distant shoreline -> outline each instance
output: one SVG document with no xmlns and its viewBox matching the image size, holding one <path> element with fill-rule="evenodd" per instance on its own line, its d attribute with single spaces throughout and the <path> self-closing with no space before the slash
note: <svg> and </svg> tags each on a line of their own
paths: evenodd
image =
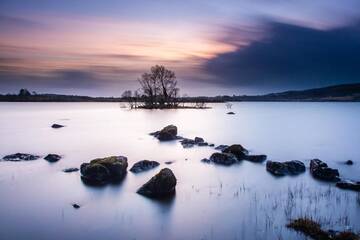
<svg viewBox="0 0 360 240">
<path fill-rule="evenodd" d="M 257 95 L 249 96 L 245 95 L 235 96 L 237 95 L 229 96 L 226 95 L 209 97 L 205 96 L 189 97 L 180 97 L 176 99 L 176 103 L 213 103 L 236 102 L 360 102 L 360 83 L 355 84 L 348 84 L 338 85 L 321 88 L 312 89 L 297 91 L 289 91 L 277 93 L 273 93 L 264 95 Z M 123 103 L 129 102 L 129 98 L 113 97 L 95 97 L 71 95 L 47 94 L 29 94 L 25 95 L 20 93 L 18 94 L 12 94 L 0 95 L 0 102 L 125 102 Z M 131 101 L 142 102 L 144 98 L 140 97 L 136 99 L 130 98 Z M 182 108 L 181 106 L 176 108 Z"/>
</svg>

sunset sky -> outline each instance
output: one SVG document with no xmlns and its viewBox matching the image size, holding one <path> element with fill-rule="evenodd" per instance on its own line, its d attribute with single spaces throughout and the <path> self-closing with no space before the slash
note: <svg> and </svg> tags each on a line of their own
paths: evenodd
<svg viewBox="0 0 360 240">
<path fill-rule="evenodd" d="M 136 90 L 138 86 L 136 79 L 153 65 L 162 64 L 176 72 L 181 90 L 181 94 L 198 95 L 237 94 L 257 94 L 294 89 L 302 89 L 336 84 L 360 82 L 360 0 L 326 0 L 322 1 L 306 0 L 300 1 L 286 0 L 229 0 L 225 1 L 199 0 L 188 1 L 138 0 L 125 1 L 121 0 L 0 0 L 0 93 L 17 92 L 20 87 L 43 93 L 60 93 L 99 96 L 119 96 L 126 89 Z"/>
</svg>

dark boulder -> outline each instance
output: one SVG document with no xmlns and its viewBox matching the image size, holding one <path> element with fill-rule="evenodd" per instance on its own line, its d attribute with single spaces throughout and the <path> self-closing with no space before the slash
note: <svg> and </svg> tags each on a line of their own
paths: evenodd
<svg viewBox="0 0 360 240">
<path fill-rule="evenodd" d="M 352 160 L 348 160 L 344 163 L 347 165 L 353 165 L 353 161 Z"/>
<path fill-rule="evenodd" d="M 63 125 L 58 124 L 54 124 L 50 127 L 57 129 L 57 128 L 61 128 L 65 126 Z"/>
<path fill-rule="evenodd" d="M 98 184 L 103 184 L 115 180 L 120 180 L 125 176 L 128 165 L 126 157 L 120 156 L 112 156 L 110 157 L 94 159 L 89 163 L 85 163 L 81 164 L 80 170 L 83 179 L 89 183 Z"/>
<path fill-rule="evenodd" d="M 305 166 L 303 162 L 296 160 L 291 161 L 283 162 L 267 161 L 266 166 L 266 170 L 273 174 L 277 176 L 292 175 L 296 175 L 301 173 L 305 171 Z"/>
<path fill-rule="evenodd" d="M 211 143 L 207 146 L 212 147 L 216 146 L 212 143 Z"/>
<path fill-rule="evenodd" d="M 339 179 L 339 173 L 337 169 L 335 169 L 329 168 L 327 164 L 318 159 L 314 159 L 310 161 L 310 171 L 313 176 L 315 178 L 327 181 L 338 181 Z"/>
<path fill-rule="evenodd" d="M 232 115 L 236 114 L 233 112 L 227 112 L 227 114 Z"/>
<path fill-rule="evenodd" d="M 77 168 L 68 168 L 61 170 L 66 173 L 75 172 L 80 170 Z"/>
<path fill-rule="evenodd" d="M 239 161 L 237 159 L 233 154 L 229 153 L 223 153 L 215 152 L 217 153 L 213 153 L 210 157 L 210 161 L 216 164 L 225 165 L 226 165 L 228 166 L 233 164 Z"/>
<path fill-rule="evenodd" d="M 151 134 L 152 135 L 153 135 L 161 141 L 168 141 L 178 139 L 177 134 L 177 127 L 173 125 L 168 125 L 161 130 Z"/>
<path fill-rule="evenodd" d="M 56 162 L 60 160 L 61 158 L 61 156 L 56 154 L 49 154 L 45 157 L 43 158 L 49 162 Z"/>
<path fill-rule="evenodd" d="M 266 155 L 246 155 L 244 159 L 252 162 L 257 162 L 259 163 L 265 161 L 267 157 Z"/>
<path fill-rule="evenodd" d="M 134 173 L 137 173 L 152 169 L 160 165 L 158 162 L 154 161 L 147 160 L 143 160 L 136 163 L 131 167 L 130 171 Z"/>
<path fill-rule="evenodd" d="M 3 160 L 8 161 L 27 161 L 36 160 L 40 158 L 40 156 L 24 153 L 18 153 L 9 155 L 3 157 Z"/>
<path fill-rule="evenodd" d="M 360 182 L 358 182 L 347 180 L 343 180 L 338 182 L 337 181 L 336 186 L 343 189 L 347 189 L 355 191 L 360 191 Z"/>
<path fill-rule="evenodd" d="M 195 137 L 194 141 L 196 145 L 197 144 L 205 142 L 204 141 L 204 139 L 200 137 Z"/>
<path fill-rule="evenodd" d="M 245 159 L 245 158 L 248 153 L 248 151 L 243 147 L 239 144 L 234 144 L 232 145 L 227 147 L 222 150 L 223 153 L 230 153 L 234 155 L 238 160 L 242 160 Z"/>
<path fill-rule="evenodd" d="M 139 189 L 138 189 L 137 193 L 152 198 L 161 198 L 171 196 L 175 193 L 175 188 L 177 181 L 176 177 L 175 176 L 172 171 L 168 168 L 164 168 L 157 174 L 153 177 Z"/>
</svg>

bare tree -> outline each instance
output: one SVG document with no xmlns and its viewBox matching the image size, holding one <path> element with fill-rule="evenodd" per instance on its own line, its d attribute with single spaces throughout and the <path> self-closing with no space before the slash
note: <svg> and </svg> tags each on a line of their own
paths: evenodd
<svg viewBox="0 0 360 240">
<path fill-rule="evenodd" d="M 176 104 L 176 99 L 179 93 L 179 88 L 177 88 L 177 83 L 175 73 L 161 65 L 156 65 L 151 68 L 149 73 L 144 73 L 139 80 L 141 87 L 142 91 L 146 98 L 144 103 L 150 107 L 164 107 L 169 106 Z"/>
</svg>

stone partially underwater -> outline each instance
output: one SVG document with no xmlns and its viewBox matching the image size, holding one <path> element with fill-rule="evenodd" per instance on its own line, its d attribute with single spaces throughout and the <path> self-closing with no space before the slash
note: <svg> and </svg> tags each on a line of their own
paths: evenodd
<svg viewBox="0 0 360 240">
<path fill-rule="evenodd" d="M 36 155 L 34 155 L 26 153 L 15 153 L 17 154 L 12 154 L 4 156 L 3 159 L 5 161 L 29 161 L 36 160 L 40 158 L 40 156 Z"/>
<path fill-rule="evenodd" d="M 173 125 L 169 125 L 165 127 L 162 130 L 151 133 L 149 133 L 158 139 L 158 140 L 163 141 L 169 141 L 178 139 L 177 134 L 177 127 Z"/>
<path fill-rule="evenodd" d="M 321 180 L 328 181 L 338 181 L 340 180 L 339 175 L 339 171 L 336 169 L 329 168 L 327 164 L 324 162 L 318 159 L 312 159 L 310 162 L 310 171 L 313 177 Z"/>
<path fill-rule="evenodd" d="M 274 175 L 279 176 L 292 175 L 296 175 L 306 171 L 306 169 L 304 163 L 300 161 L 296 160 L 292 160 L 292 161 L 283 162 L 269 161 L 266 162 L 266 170 Z"/>
<path fill-rule="evenodd" d="M 85 163 L 81 164 L 80 169 L 82 179 L 87 183 L 97 185 L 102 185 L 114 181 L 118 181 L 124 178 L 126 174 L 128 165 L 127 158 L 123 156 L 112 156 L 110 157 L 94 159 L 89 163 Z"/>
<path fill-rule="evenodd" d="M 134 173 L 138 173 L 152 169 L 160 165 L 160 163 L 155 161 L 146 160 L 142 160 L 134 164 L 129 171 L 133 172 Z"/>
<path fill-rule="evenodd" d="M 145 196 L 151 198 L 164 198 L 172 196 L 175 194 L 175 189 L 177 181 L 176 177 L 175 176 L 172 171 L 168 168 L 164 168 L 141 187 L 138 189 L 137 193 Z"/>
</svg>

